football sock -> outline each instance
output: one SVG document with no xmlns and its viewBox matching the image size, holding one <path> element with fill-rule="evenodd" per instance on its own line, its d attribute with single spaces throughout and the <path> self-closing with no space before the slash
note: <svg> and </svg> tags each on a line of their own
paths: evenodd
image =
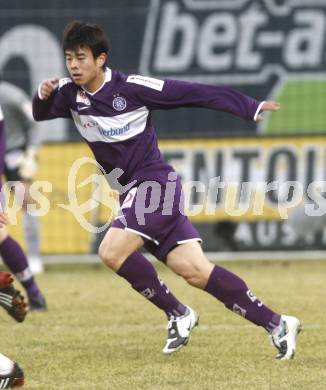
<svg viewBox="0 0 326 390">
<path fill-rule="evenodd" d="M 206 285 L 205 290 L 223 303 L 230 310 L 242 316 L 253 323 L 264 328 L 270 333 L 280 324 L 280 315 L 272 311 L 253 295 L 243 280 L 229 271 L 221 267 L 216 265 L 213 270 Z"/>
<path fill-rule="evenodd" d="M 4 263 L 17 278 L 21 283 L 27 292 L 28 296 L 32 295 L 36 295 L 40 293 L 40 292 L 32 274 L 28 266 L 27 259 L 22 249 L 18 243 L 9 236 L 0 244 L 0 253 Z"/>
<path fill-rule="evenodd" d="M 118 271 L 117 274 L 125 279 L 130 283 L 132 287 L 156 306 L 165 312 L 168 317 L 173 316 L 180 316 L 186 313 L 186 307 L 175 298 L 174 296 L 160 279 L 153 265 L 139 252 L 135 252 L 127 258 Z"/>
<path fill-rule="evenodd" d="M 24 234 L 27 246 L 27 254 L 30 256 L 34 256 L 38 257 L 40 254 L 40 241 L 39 236 L 40 238 L 39 229 L 39 218 L 35 216 L 31 215 L 27 212 L 23 212 L 23 220 Z"/>
</svg>

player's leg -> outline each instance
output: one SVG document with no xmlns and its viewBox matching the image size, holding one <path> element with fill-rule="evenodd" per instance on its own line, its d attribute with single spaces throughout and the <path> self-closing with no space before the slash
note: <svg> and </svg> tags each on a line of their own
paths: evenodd
<svg viewBox="0 0 326 390">
<path fill-rule="evenodd" d="M 103 262 L 120 276 L 129 282 L 132 287 L 156 306 L 165 312 L 168 317 L 172 315 L 184 315 L 187 309 L 182 303 L 178 301 L 161 280 L 158 275 L 153 265 L 137 250 L 145 244 L 141 236 L 123 229 L 112 227 L 106 234 L 99 248 L 99 255 Z"/>
<path fill-rule="evenodd" d="M 5 264 L 9 269 L 18 279 L 26 291 L 29 302 L 29 306 L 31 310 L 46 310 L 47 306 L 44 298 L 38 287 L 36 282 L 31 272 L 25 255 L 21 247 L 13 238 L 9 236 L 5 228 L 3 226 L 0 230 L 0 254 Z"/>
<path fill-rule="evenodd" d="M 24 298 L 21 294 L 20 291 L 15 288 L 13 284 L 13 278 L 11 274 L 6 272 L 0 272 L 0 306 L 13 318 L 18 322 L 23 322 L 25 318 L 27 313 L 26 304 Z"/>
<path fill-rule="evenodd" d="M 168 330 L 169 334 L 167 342 L 163 350 L 164 353 L 172 353 L 177 351 L 187 343 L 192 328 L 196 326 L 198 321 L 198 316 L 192 309 L 182 304 L 170 291 L 159 277 L 153 265 L 137 250 L 142 247 L 144 243 L 143 239 L 139 235 L 120 228 L 111 228 L 107 233 L 99 248 L 99 254 L 103 262 L 120 276 L 124 278 L 135 290 L 150 301 L 158 308 L 165 312 L 168 318 Z"/>
<path fill-rule="evenodd" d="M 31 215 L 27 211 L 28 204 L 32 204 L 36 202 L 29 194 L 30 185 L 28 181 L 24 180 L 20 173 L 21 162 L 24 155 L 24 148 L 18 148 L 6 153 L 4 164 L 4 174 L 7 181 L 15 184 L 11 190 L 14 194 L 15 199 L 22 199 L 23 217 L 23 231 L 27 249 L 27 256 L 29 265 L 33 275 L 42 273 L 44 269 L 40 254 L 40 240 L 39 217 Z"/>
<path fill-rule="evenodd" d="M 184 278 L 190 285 L 204 290 L 219 300 L 230 310 L 240 315 L 255 324 L 264 328 L 272 335 L 275 345 L 279 350 L 281 359 L 288 359 L 293 357 L 295 351 L 296 337 L 300 329 L 300 322 L 294 317 L 282 316 L 272 310 L 262 303 L 250 290 L 242 279 L 236 275 L 220 266 L 211 264 L 205 256 L 199 243 L 194 241 L 179 245 L 167 254 L 167 265 L 176 273 Z"/>
<path fill-rule="evenodd" d="M 24 320 L 27 312 L 23 297 L 17 289 L 13 285 L 13 279 L 10 273 L 0 272 L 0 304 L 16 321 L 21 322 Z M 0 353 L 0 389 L 4 389 L 23 386 L 24 382 L 24 374 L 18 364 Z"/>
<path fill-rule="evenodd" d="M 208 261 L 198 242 L 189 242 L 178 246 L 169 253 L 167 259 L 167 265 L 175 272 L 183 277 L 192 286 L 205 290 L 223 303 L 229 309 L 241 315 L 256 324 L 262 326 L 269 331 L 273 330 L 280 322 L 280 316 L 269 309 L 264 305 L 252 294 L 244 281 L 236 275 L 218 265 L 214 265 Z"/>
<path fill-rule="evenodd" d="M 22 370 L 17 363 L 13 361 L 4 355 L 0 353 L 0 389 L 7 389 L 16 387 L 20 387 L 24 385 L 24 374 Z"/>
</svg>

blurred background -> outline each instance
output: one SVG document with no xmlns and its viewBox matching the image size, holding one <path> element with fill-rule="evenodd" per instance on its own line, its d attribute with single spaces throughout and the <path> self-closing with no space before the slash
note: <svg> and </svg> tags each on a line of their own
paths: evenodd
<svg viewBox="0 0 326 390">
<path fill-rule="evenodd" d="M 2 79 L 21 87 L 31 98 L 42 79 L 54 76 L 67 77 L 61 49 L 62 30 L 68 21 L 76 19 L 100 24 L 107 32 L 111 43 L 109 66 L 125 73 L 137 73 L 158 78 L 174 78 L 212 84 L 226 84 L 260 100 L 273 99 L 281 102 L 282 110 L 272 115 L 267 115 L 262 123 L 246 122 L 227 114 L 202 109 L 155 112 L 154 119 L 162 150 L 167 160 L 181 175 L 185 183 L 199 180 L 206 186 L 201 193 L 192 188 L 188 190 L 190 215 L 203 237 L 205 251 L 215 253 L 222 252 L 225 258 L 290 256 L 311 258 L 326 247 L 326 230 L 321 222 L 316 229 L 305 229 L 304 234 L 296 228 L 303 223 L 304 215 L 296 219 L 294 225 L 284 218 L 284 212 L 292 213 L 310 200 L 306 190 L 311 182 L 326 180 L 326 112 L 325 108 L 326 94 L 326 1 L 228 0 L 148 0 L 90 1 L 13 0 L 0 3 L 0 67 Z M 41 217 L 41 249 L 44 256 L 63 255 L 80 256 L 95 253 L 103 234 L 94 234 L 83 228 L 72 213 L 57 205 L 69 204 L 68 187 L 68 174 L 73 161 L 91 154 L 70 121 L 56 120 L 37 125 L 42 143 L 39 154 L 39 169 L 37 180 L 46 180 L 52 183 L 52 192 L 44 194 L 50 202 L 50 212 Z M 94 171 L 94 164 L 84 164 L 73 184 L 80 205 L 93 198 L 95 189 L 99 193 L 85 217 L 94 226 L 102 226 L 113 216 L 106 199 L 111 194 L 104 181 L 95 184 L 86 180 Z M 238 191 L 242 183 L 269 183 L 277 181 L 280 186 L 267 192 L 258 186 L 253 193 Z M 279 188 L 285 181 L 298 181 L 303 187 L 303 196 L 297 201 L 293 192 L 280 193 Z M 217 193 L 211 180 L 214 176 L 229 184 Z M 9 229 L 20 242 L 24 241 L 19 222 Z"/>
</svg>

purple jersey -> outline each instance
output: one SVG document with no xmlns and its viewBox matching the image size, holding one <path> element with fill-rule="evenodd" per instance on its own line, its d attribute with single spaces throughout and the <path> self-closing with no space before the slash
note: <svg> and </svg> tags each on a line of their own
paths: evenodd
<svg viewBox="0 0 326 390">
<path fill-rule="evenodd" d="M 163 183 L 167 181 L 167 175 L 172 169 L 163 159 L 158 147 L 157 139 L 151 120 L 151 111 L 158 109 L 171 109 L 181 107 L 201 107 L 228 112 L 247 120 L 254 120 L 257 116 L 262 103 L 237 91 L 227 87 L 207 85 L 174 80 L 162 80 L 136 75 L 127 75 L 107 68 L 103 85 L 96 91 L 91 93 L 73 83 L 70 78 L 60 79 L 59 87 L 49 99 L 42 101 L 37 93 L 33 101 L 33 114 L 36 121 L 51 119 L 60 117 L 73 119 L 78 130 L 92 150 L 97 161 L 108 174 L 113 168 L 121 168 L 124 172 L 119 181 L 122 186 L 134 180 L 138 183 L 148 180 L 153 180 Z"/>
</svg>

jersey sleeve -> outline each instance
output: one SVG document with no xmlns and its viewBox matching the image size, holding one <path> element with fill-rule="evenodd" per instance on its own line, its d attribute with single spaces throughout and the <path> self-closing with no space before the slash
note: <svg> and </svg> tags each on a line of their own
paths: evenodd
<svg viewBox="0 0 326 390">
<path fill-rule="evenodd" d="M 58 118 L 71 118 L 71 114 L 66 96 L 65 96 L 63 88 L 57 88 L 47 100 L 42 100 L 40 96 L 39 91 L 35 93 L 33 100 L 33 116 L 36 121 L 40 121 L 53 119 Z"/>
<path fill-rule="evenodd" d="M 230 113 L 247 120 L 255 120 L 258 114 L 262 102 L 255 99 L 229 87 L 202 84 L 176 80 L 160 80 L 138 76 L 129 76 L 126 81 L 133 85 L 133 90 L 139 100 L 151 110 L 162 109 L 171 109 L 181 107 L 199 107 L 222 111 Z"/>
</svg>

